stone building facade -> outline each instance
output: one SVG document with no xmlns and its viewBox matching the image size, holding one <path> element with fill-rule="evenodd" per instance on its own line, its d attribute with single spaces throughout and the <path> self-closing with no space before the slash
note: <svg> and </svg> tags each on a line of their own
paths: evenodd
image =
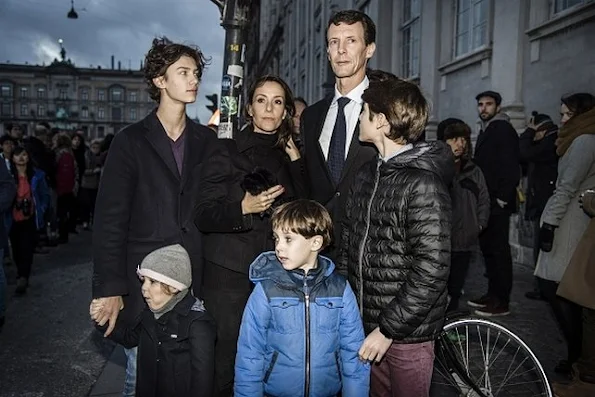
<svg viewBox="0 0 595 397">
<path fill-rule="evenodd" d="M 89 139 L 102 138 L 109 133 L 115 133 L 124 127 L 141 119 L 154 108 L 155 104 L 148 95 L 142 71 L 138 70 L 122 70 L 119 63 L 116 68 L 112 59 L 112 69 L 96 68 L 82 68 L 75 65 L 63 55 L 62 60 L 56 60 L 48 66 L 14 64 L 8 63 L 0 64 L 0 135 L 3 134 L 6 123 L 19 123 L 26 133 L 33 131 L 36 123 L 43 121 L 48 122 L 51 126 L 67 130 L 81 129 Z"/>
</svg>

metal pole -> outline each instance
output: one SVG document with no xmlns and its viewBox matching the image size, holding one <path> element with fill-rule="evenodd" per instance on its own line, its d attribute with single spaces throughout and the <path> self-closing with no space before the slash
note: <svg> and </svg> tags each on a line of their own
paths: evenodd
<svg viewBox="0 0 595 397">
<path fill-rule="evenodd" d="M 220 120 L 218 131 L 219 138 L 233 138 L 234 131 L 238 131 L 242 103 L 241 98 L 244 72 L 243 57 L 249 16 L 250 12 L 251 0 L 212 0 L 220 9 L 222 16 L 221 25 L 226 31 L 223 72 L 221 89 Z"/>
</svg>

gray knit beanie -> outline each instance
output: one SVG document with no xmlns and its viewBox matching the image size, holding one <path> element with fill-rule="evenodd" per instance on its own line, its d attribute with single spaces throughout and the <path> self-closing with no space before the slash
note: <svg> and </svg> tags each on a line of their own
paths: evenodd
<svg viewBox="0 0 595 397">
<path fill-rule="evenodd" d="M 192 282 L 191 267 L 191 262 L 187 252 L 180 244 L 176 244 L 157 249 L 146 256 L 137 270 L 138 276 L 145 276 L 182 291 L 189 288 Z"/>
</svg>

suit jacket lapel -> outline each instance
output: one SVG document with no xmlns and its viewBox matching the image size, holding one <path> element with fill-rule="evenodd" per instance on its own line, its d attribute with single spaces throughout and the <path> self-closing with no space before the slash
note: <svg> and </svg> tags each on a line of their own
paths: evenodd
<svg viewBox="0 0 595 397">
<path fill-rule="evenodd" d="M 349 169 L 353 164 L 361 148 L 361 145 L 359 141 L 359 121 L 358 121 L 355 128 L 350 144 L 348 153 L 342 172 L 341 179 L 348 173 Z"/>
<path fill-rule="evenodd" d="M 190 133 L 191 127 L 187 127 L 185 142 L 181 187 L 183 188 L 188 181 L 194 167 L 201 162 L 202 154 L 204 147 L 201 143 L 201 135 Z M 190 126 L 191 121 L 187 119 L 187 126 Z"/>
<path fill-rule="evenodd" d="M 175 178 L 179 181 L 180 177 L 171 146 L 170 140 L 155 113 L 153 113 L 152 117 L 148 117 L 145 121 L 145 126 L 147 131 L 146 138 Z"/>
<path fill-rule="evenodd" d="M 325 174 L 330 182 L 328 183 L 334 184 L 329 170 L 328 165 L 321 147 L 319 141 L 326 118 L 332 102 L 333 97 L 329 96 L 321 113 L 317 121 L 316 128 L 316 134 L 314 135 L 315 141 L 314 143 L 316 148 L 317 148 L 318 158 L 322 165 L 321 168 L 325 170 Z"/>
</svg>

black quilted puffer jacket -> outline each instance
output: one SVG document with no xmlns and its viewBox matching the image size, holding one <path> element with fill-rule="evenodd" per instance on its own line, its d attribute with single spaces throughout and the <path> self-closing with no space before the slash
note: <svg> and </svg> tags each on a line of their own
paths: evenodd
<svg viewBox="0 0 595 397">
<path fill-rule="evenodd" d="M 348 278 L 357 297 L 367 335 L 379 326 L 382 334 L 398 343 L 418 343 L 436 339 L 442 327 L 447 303 L 447 284 L 450 267 L 451 202 L 448 187 L 455 173 L 454 160 L 450 148 L 442 142 L 415 143 L 412 148 L 386 161 L 381 159 L 365 164 L 360 170 L 354 181 L 347 203 L 347 210 L 342 241 L 344 242 L 339 261 L 342 269 L 348 269 Z"/>
</svg>

